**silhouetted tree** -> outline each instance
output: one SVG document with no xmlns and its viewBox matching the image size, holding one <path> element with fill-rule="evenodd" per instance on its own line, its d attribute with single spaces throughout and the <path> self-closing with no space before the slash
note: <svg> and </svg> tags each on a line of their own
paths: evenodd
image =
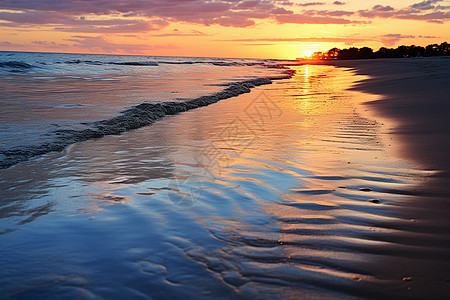
<svg viewBox="0 0 450 300">
<path fill-rule="evenodd" d="M 437 56 L 450 56 L 450 45 L 446 42 L 439 44 L 431 44 L 425 47 L 412 45 L 410 46 L 401 45 L 395 49 L 391 48 L 381 47 L 378 51 L 374 52 L 371 48 L 367 47 L 358 48 L 354 47 L 347 49 L 332 48 L 326 52 L 315 52 L 312 56 L 313 59 L 327 60 L 332 59 L 338 59 L 342 60 L 349 59 L 361 59 L 384 58 L 420 57 Z"/>
</svg>

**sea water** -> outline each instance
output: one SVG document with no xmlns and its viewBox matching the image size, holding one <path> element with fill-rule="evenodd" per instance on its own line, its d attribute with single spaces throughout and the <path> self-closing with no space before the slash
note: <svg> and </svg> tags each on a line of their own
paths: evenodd
<svg viewBox="0 0 450 300">
<path fill-rule="evenodd" d="M 144 103 L 183 102 L 187 100 L 221 91 L 226 84 L 281 74 L 276 68 L 269 68 L 276 63 L 270 60 L 168 57 L 70 54 L 10 52 L 0 52 L 0 163 L 5 167 L 33 156 L 53 150 L 60 150 L 69 143 L 66 134 L 60 135 L 68 130 L 81 130 L 90 128 L 93 122 L 112 118 L 129 107 Z"/>
</svg>

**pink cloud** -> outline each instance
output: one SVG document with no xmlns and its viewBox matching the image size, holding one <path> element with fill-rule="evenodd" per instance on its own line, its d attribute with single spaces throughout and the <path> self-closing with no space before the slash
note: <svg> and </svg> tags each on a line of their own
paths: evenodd
<svg viewBox="0 0 450 300">
<path fill-rule="evenodd" d="M 326 5 L 326 3 L 324 2 L 310 2 L 308 3 L 300 3 L 296 4 L 297 6 L 306 7 L 311 6 Z"/>
<path fill-rule="evenodd" d="M 354 15 L 354 12 L 348 11 L 336 10 L 338 11 L 319 10 L 311 10 L 304 12 L 310 15 L 329 16 L 336 17 L 349 16 Z"/>
<path fill-rule="evenodd" d="M 85 36 L 75 36 L 70 39 L 65 39 L 67 41 L 75 43 L 75 47 L 79 47 L 86 50 L 89 50 L 93 52 L 112 53 L 116 53 L 120 52 L 125 53 L 132 53 L 139 54 L 148 52 L 152 50 L 163 49 L 173 49 L 178 47 L 169 44 L 165 45 L 159 45 L 137 44 L 116 43 L 108 41 L 104 37 L 100 36 L 95 37 Z"/>
<path fill-rule="evenodd" d="M 219 41 L 236 42 L 246 42 L 246 45 L 260 45 L 265 42 L 283 42 L 290 43 L 288 42 L 305 43 L 343 43 L 346 45 L 350 45 L 372 41 L 380 41 L 386 46 L 393 46 L 399 41 L 403 39 L 422 38 L 426 38 L 435 39 L 439 37 L 433 36 L 420 36 L 397 34 L 384 34 L 386 35 L 367 37 L 356 37 L 352 36 L 344 37 L 307 37 L 285 38 L 272 38 L 250 39 L 244 39 L 222 40 Z"/>
<path fill-rule="evenodd" d="M 377 38 L 370 37 L 366 38 L 346 37 L 299 37 L 297 38 L 273 38 L 251 39 L 245 39 L 223 40 L 220 41 L 237 42 L 247 42 L 247 45 L 260 45 L 259 42 L 285 42 L 308 43 L 315 43 L 319 42 L 325 43 L 323 42 L 330 43 L 344 43 L 347 45 L 352 45 L 356 43 L 360 43 L 368 41 L 373 41 Z"/>
<path fill-rule="evenodd" d="M 387 34 L 380 37 L 380 38 L 383 44 L 386 46 L 392 47 L 393 46 L 399 41 L 402 39 L 409 38 L 414 38 L 416 37 L 411 35 L 393 34 Z"/>
<path fill-rule="evenodd" d="M 214 25 L 237 27 L 247 27 L 255 25 L 258 20 L 274 20 L 280 23 L 311 24 L 365 24 L 359 18 L 388 18 L 407 19 L 441 23 L 450 18 L 450 13 L 446 8 L 436 5 L 443 0 L 427 0 L 416 3 L 406 8 L 396 9 L 388 5 L 377 5 L 369 9 L 356 12 L 339 10 L 334 11 L 324 10 L 293 11 L 292 7 L 305 7 L 325 5 L 345 5 L 342 1 L 326 2 L 317 2 L 313 1 L 296 4 L 290 1 L 276 0 L 136 0 L 97 0 L 93 1 L 81 0 L 0 0 L 0 9 L 7 9 L 11 12 L 0 12 L 0 26 L 19 27 L 29 27 L 33 25 L 43 25 L 54 26 L 65 31 L 85 33 L 123 33 L 140 32 L 160 30 L 165 27 L 171 22 L 184 22 L 209 26 Z M 111 19 L 105 21 L 95 20 L 97 16 L 107 16 Z M 353 18 L 358 16 L 359 20 Z"/>
<path fill-rule="evenodd" d="M 304 14 L 293 14 L 289 15 L 284 15 L 276 16 L 276 20 L 281 24 L 285 23 L 306 24 L 349 24 L 354 23 L 358 24 L 364 22 L 358 21 L 354 21 L 346 19 L 339 18 L 327 16 L 311 16 Z"/>
<path fill-rule="evenodd" d="M 12 26 L 32 24 L 57 25 L 65 31 L 78 32 L 117 32 L 115 33 L 149 31 L 162 28 L 167 24 L 163 24 L 158 28 L 155 23 L 146 23 L 142 18 L 158 19 L 167 22 L 186 22 L 194 24 L 230 26 L 237 27 L 246 27 L 253 26 L 256 20 L 269 19 L 275 19 L 281 22 L 307 23 L 314 24 L 347 24 L 353 21 L 337 18 L 343 16 L 336 13 L 328 16 L 301 16 L 305 13 L 297 14 L 286 8 L 295 4 L 289 1 L 267 0 L 218 0 L 214 1 L 204 0 L 157 0 L 137 1 L 117 0 L 113 1 L 101 0 L 91 1 L 69 0 L 0 0 L 0 9 L 16 10 L 16 13 L 0 13 L 0 19 L 7 21 L 3 26 Z M 77 22 L 73 20 L 82 21 L 81 17 L 93 18 L 97 15 L 107 15 L 114 18 L 109 25 Z M 326 2 L 307 2 L 299 5 L 304 6 L 322 5 Z M 118 20 L 129 19 L 126 24 Z"/>
<path fill-rule="evenodd" d="M 124 20 L 120 19 L 120 20 L 92 21 L 88 21 L 72 22 L 69 27 L 54 28 L 57 30 L 67 32 L 92 33 L 122 33 L 143 32 L 156 31 L 161 29 L 167 26 L 169 22 L 162 22 L 162 23 L 158 21 L 154 22 L 150 21 L 146 22 L 147 21 Z"/>
</svg>

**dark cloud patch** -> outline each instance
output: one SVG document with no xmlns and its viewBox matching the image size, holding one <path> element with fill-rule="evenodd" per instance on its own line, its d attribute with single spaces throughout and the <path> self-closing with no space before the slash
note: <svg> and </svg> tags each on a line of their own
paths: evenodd
<svg viewBox="0 0 450 300">
<path fill-rule="evenodd" d="M 310 10 L 305 12 L 310 15 L 328 16 L 335 17 L 350 16 L 355 14 L 354 12 L 350 11 L 343 11 L 339 10 L 335 11 L 321 10 Z"/>
<path fill-rule="evenodd" d="M 336 1 L 332 3 L 335 5 L 344 5 L 347 3 L 339 1 Z"/>
<path fill-rule="evenodd" d="M 381 36 L 380 39 L 383 44 L 383 45 L 391 47 L 395 45 L 396 43 L 402 39 L 413 38 L 415 38 L 416 37 L 411 35 L 393 34 L 387 34 Z"/>
<path fill-rule="evenodd" d="M 301 3 L 295 4 L 298 6 L 305 7 L 312 6 L 325 5 L 328 3 L 322 2 L 310 2 L 308 3 Z"/>
<path fill-rule="evenodd" d="M 358 21 L 354 21 L 346 19 L 329 16 L 312 16 L 304 14 L 294 14 L 290 15 L 277 16 L 276 19 L 281 24 L 285 23 L 306 24 L 360 24 L 365 22 Z"/>
<path fill-rule="evenodd" d="M 411 5 L 411 8 L 421 10 L 428 10 L 435 9 L 436 7 L 434 4 L 438 2 L 442 2 L 442 0 L 429 0 L 421 2 Z"/>
<path fill-rule="evenodd" d="M 36 25 L 53 24 L 61 24 L 66 22 L 72 18 L 70 18 L 63 14 L 54 12 L 34 11 L 27 11 L 23 12 L 0 12 L 0 20 L 1 20 L 13 23 L 24 24 L 32 24 Z"/>
<path fill-rule="evenodd" d="M 441 6 L 432 5 L 443 0 L 428 0 L 421 2 L 417 3 L 405 8 L 395 9 L 390 6 L 376 5 L 371 9 L 358 11 L 358 14 L 363 17 L 370 18 L 392 18 L 399 19 L 418 20 L 422 21 L 438 23 L 442 23 L 450 19 L 450 11 Z"/>
</svg>

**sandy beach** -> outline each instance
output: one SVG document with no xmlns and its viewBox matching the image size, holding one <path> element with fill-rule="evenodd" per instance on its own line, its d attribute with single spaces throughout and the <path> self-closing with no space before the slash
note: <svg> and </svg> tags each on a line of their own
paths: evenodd
<svg viewBox="0 0 450 300">
<path fill-rule="evenodd" d="M 399 139 L 402 144 L 398 154 L 403 157 L 407 157 L 421 164 L 427 169 L 438 171 L 436 175 L 439 187 L 448 190 L 448 186 L 450 170 L 450 159 L 448 153 L 450 153 L 450 130 L 448 119 L 450 112 L 449 98 L 450 72 L 450 59 L 446 57 L 438 58 L 392 59 L 340 61 L 334 65 L 354 68 L 358 74 L 369 75 L 370 79 L 364 80 L 356 85 L 354 89 L 371 94 L 381 95 L 381 99 L 365 104 L 376 113 L 376 118 L 385 119 L 392 124 L 391 132 Z"/>
<path fill-rule="evenodd" d="M 60 152 L 51 152 L 0 171 L 3 203 L 0 208 L 1 241 L 0 258 L 0 297 L 18 299 L 105 298 L 166 299 L 183 297 L 187 299 L 333 299 L 385 298 L 440 299 L 450 296 L 450 260 L 448 172 L 448 59 L 431 59 L 355 61 L 338 62 L 339 68 L 328 65 L 307 65 L 290 67 L 297 72 L 293 77 L 253 88 L 251 92 L 158 120 L 152 125 L 122 133 L 73 144 Z"/>
<path fill-rule="evenodd" d="M 450 107 L 449 103 L 450 69 L 450 59 L 443 57 L 441 58 L 389 59 L 353 61 L 340 61 L 333 64 L 338 66 L 349 67 L 358 73 L 371 77 L 358 83 L 352 89 L 367 93 L 379 95 L 380 99 L 366 102 L 363 106 L 372 112 L 375 118 L 385 123 L 385 129 L 395 141 L 395 147 L 390 152 L 395 156 L 405 158 L 419 165 L 421 169 L 430 171 L 425 182 L 416 189 L 408 191 L 419 196 L 417 200 L 409 203 L 401 215 L 416 215 L 422 226 L 416 230 L 422 233 L 437 233 L 449 236 L 450 230 L 450 223 L 448 219 L 450 212 L 449 202 L 450 196 L 449 184 L 450 180 L 450 128 L 449 123 Z M 420 289 L 429 290 L 430 296 L 438 298 L 448 294 L 449 268 L 448 263 L 450 259 L 449 242 L 436 237 L 431 240 L 417 238 L 416 242 L 424 247 L 431 247 L 439 245 L 446 249 L 443 253 L 425 255 L 423 262 L 410 266 L 414 273 L 420 274 L 422 281 L 418 284 Z M 394 259 L 390 264 L 389 273 L 399 269 Z"/>
</svg>

